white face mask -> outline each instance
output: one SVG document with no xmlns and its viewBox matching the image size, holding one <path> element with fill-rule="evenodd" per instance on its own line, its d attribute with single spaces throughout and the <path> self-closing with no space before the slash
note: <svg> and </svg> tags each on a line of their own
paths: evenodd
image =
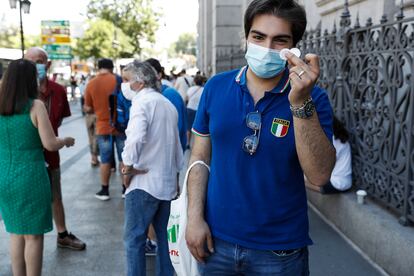
<svg viewBox="0 0 414 276">
<path fill-rule="evenodd" d="M 131 84 L 128 82 L 123 82 L 125 83 L 121 83 L 121 90 L 123 94 L 126 99 L 132 101 L 132 100 L 137 93 L 131 89 Z"/>
</svg>

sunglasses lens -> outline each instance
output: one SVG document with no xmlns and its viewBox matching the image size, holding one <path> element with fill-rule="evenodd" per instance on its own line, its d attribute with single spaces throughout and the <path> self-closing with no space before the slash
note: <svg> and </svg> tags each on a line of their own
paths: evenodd
<svg viewBox="0 0 414 276">
<path fill-rule="evenodd" d="M 252 136 L 246 136 L 248 137 L 244 138 L 243 146 L 243 150 L 251 154 L 255 153 L 258 145 L 259 140 L 257 139 L 259 138 L 254 135 L 250 135 Z"/>
<path fill-rule="evenodd" d="M 261 117 L 260 113 L 256 112 L 252 112 L 254 113 L 249 113 L 246 118 L 246 122 L 248 127 L 254 130 L 259 130 L 261 125 Z"/>
</svg>

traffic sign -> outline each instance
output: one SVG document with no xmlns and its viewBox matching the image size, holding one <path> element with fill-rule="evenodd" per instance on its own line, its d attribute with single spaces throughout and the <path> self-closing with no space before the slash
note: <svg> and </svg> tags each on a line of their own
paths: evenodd
<svg viewBox="0 0 414 276">
<path fill-rule="evenodd" d="M 43 45 L 43 47 L 48 54 L 49 58 L 53 60 L 54 59 L 72 59 L 71 46 L 69 45 L 61 45 L 53 44 L 51 45 Z"/>
<path fill-rule="evenodd" d="M 55 35 L 49 36 L 42 35 L 41 41 L 42 39 L 42 44 L 70 44 L 71 40 L 69 36 L 59 36 Z"/>
<path fill-rule="evenodd" d="M 67 20 L 45 20 L 41 22 L 41 39 L 43 47 L 47 52 L 50 59 L 72 59 L 71 47 L 70 44 L 71 40 L 70 35 L 70 22 Z"/>
</svg>

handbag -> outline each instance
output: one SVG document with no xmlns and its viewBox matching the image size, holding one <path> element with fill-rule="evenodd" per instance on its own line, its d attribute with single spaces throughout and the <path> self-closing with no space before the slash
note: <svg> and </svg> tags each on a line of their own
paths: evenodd
<svg viewBox="0 0 414 276">
<path fill-rule="evenodd" d="M 167 228 L 170 258 L 173 266 L 178 276 L 199 276 L 198 268 L 196 259 L 191 254 L 187 246 L 185 238 L 185 231 L 187 224 L 187 207 L 188 203 L 187 186 L 188 176 L 190 171 L 195 165 L 200 164 L 206 166 L 210 172 L 210 167 L 202 161 L 198 160 L 191 164 L 188 168 L 186 172 L 182 189 L 181 194 L 179 197 L 171 202 L 171 206 L 170 215 Z"/>
</svg>

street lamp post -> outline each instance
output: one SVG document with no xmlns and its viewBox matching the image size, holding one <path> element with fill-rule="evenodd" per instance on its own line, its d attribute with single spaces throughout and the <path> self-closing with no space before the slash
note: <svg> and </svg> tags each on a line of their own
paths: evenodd
<svg viewBox="0 0 414 276">
<path fill-rule="evenodd" d="M 24 52 L 25 48 L 24 41 L 24 33 L 23 28 L 22 13 L 22 9 L 25 14 L 27 14 L 30 12 L 30 8 L 31 2 L 28 0 L 9 0 L 10 7 L 11 9 L 15 9 L 17 6 L 17 2 L 19 2 L 19 6 L 20 24 L 20 31 L 21 41 L 22 59 L 24 56 Z"/>
</svg>

